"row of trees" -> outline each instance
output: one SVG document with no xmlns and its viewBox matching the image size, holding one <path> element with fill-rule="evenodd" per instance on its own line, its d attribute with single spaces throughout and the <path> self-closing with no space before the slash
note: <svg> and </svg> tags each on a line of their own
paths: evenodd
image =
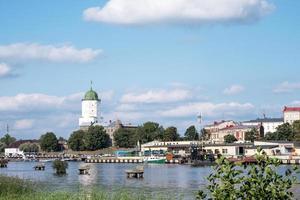
<svg viewBox="0 0 300 200">
<path fill-rule="evenodd" d="M 143 124 L 144 125 L 138 127 L 137 129 L 125 128 L 117 130 L 114 134 L 115 145 L 121 147 L 127 148 L 134 147 L 137 143 L 137 141 L 141 141 L 139 142 L 144 143 L 150 142 L 154 140 L 167 141 L 190 140 L 199 140 L 199 134 L 196 129 L 195 126 L 190 126 L 186 131 L 184 135 L 184 137 L 180 137 L 176 127 L 172 126 L 165 129 L 160 125 L 158 123 L 152 122 L 147 122 Z M 202 134 L 203 135 L 204 131 Z"/>
</svg>

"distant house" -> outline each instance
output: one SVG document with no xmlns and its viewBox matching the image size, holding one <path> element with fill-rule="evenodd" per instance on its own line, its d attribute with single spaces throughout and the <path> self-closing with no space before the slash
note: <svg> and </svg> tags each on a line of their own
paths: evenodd
<svg viewBox="0 0 300 200">
<path fill-rule="evenodd" d="M 24 154 L 24 152 L 19 150 L 19 148 L 5 148 L 5 156 L 8 157 L 16 157 L 23 156 Z"/>
<path fill-rule="evenodd" d="M 299 120 L 300 120 L 300 107 L 284 107 L 283 113 L 284 115 L 284 123 L 286 123 L 293 124 L 294 121 Z"/>
<path fill-rule="evenodd" d="M 255 126 L 260 127 L 258 126 L 263 126 L 264 130 L 264 134 L 269 133 L 274 133 L 276 130 L 276 128 L 284 123 L 284 119 L 282 118 L 258 118 L 258 119 L 247 121 L 242 122 L 242 125 L 249 126 Z"/>
</svg>

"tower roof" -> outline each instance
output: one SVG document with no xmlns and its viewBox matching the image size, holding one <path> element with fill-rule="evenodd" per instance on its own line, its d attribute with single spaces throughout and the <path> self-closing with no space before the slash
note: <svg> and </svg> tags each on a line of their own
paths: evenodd
<svg viewBox="0 0 300 200">
<path fill-rule="evenodd" d="M 91 88 L 90 90 L 86 92 L 83 100 L 94 100 L 99 101 L 98 94 Z"/>
</svg>

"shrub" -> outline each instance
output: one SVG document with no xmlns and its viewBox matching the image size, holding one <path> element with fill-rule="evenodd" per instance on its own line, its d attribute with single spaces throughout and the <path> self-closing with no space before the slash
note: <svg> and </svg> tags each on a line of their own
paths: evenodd
<svg viewBox="0 0 300 200">
<path fill-rule="evenodd" d="M 66 174 L 66 170 L 68 167 L 68 163 L 66 161 L 56 160 L 53 162 L 52 168 L 53 166 L 53 169 L 55 169 L 57 175 L 62 175 Z"/>
</svg>

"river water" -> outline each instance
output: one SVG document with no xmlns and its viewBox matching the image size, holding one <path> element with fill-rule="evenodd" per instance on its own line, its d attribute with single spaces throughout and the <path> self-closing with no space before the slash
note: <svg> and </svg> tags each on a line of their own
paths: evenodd
<svg viewBox="0 0 300 200">
<path fill-rule="evenodd" d="M 186 165 L 158 164 L 144 164 L 144 179 L 129 179 L 126 177 L 125 170 L 134 168 L 138 164 L 99 164 L 89 164 L 90 168 L 90 175 L 78 175 L 78 168 L 81 166 L 85 166 L 86 164 L 82 162 L 69 162 L 69 167 L 65 176 L 56 176 L 53 171 L 51 162 L 45 163 L 46 171 L 36 171 L 32 168 L 38 163 L 32 162 L 10 162 L 7 168 L 0 168 L 0 174 L 4 174 L 10 176 L 17 176 L 21 178 L 28 179 L 39 182 L 44 185 L 46 185 L 46 188 L 52 191 L 59 190 L 76 191 L 95 187 L 107 190 L 118 190 L 121 188 L 126 190 L 141 191 L 154 195 L 156 194 L 170 194 L 172 197 L 186 199 L 195 199 L 195 194 L 199 189 L 203 189 L 207 183 L 206 178 L 212 171 L 212 167 L 193 167 Z M 297 185 L 294 189 L 296 196 L 300 196 L 300 185 Z M 282 166 L 281 168 L 283 169 L 290 166 Z"/>
</svg>

